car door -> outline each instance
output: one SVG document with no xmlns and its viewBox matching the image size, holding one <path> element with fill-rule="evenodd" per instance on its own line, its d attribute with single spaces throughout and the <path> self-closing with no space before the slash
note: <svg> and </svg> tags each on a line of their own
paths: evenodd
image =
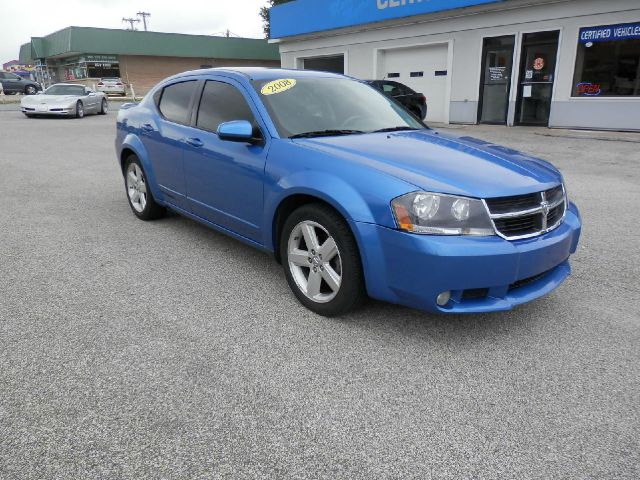
<svg viewBox="0 0 640 480">
<path fill-rule="evenodd" d="M 23 86 L 20 77 L 14 74 L 5 72 L 1 74 L 4 78 L 2 80 L 3 88 L 5 93 L 21 93 L 23 90 Z"/>
<path fill-rule="evenodd" d="M 229 80 L 207 80 L 204 84 L 199 98 L 192 131 L 187 141 L 188 145 L 185 151 L 185 172 L 188 199 L 192 213 L 254 241 L 260 241 L 261 224 L 263 209 L 263 186 L 268 140 L 261 134 L 267 130 L 259 119 L 254 106 L 241 85 Z M 243 143 L 220 140 L 216 132 L 219 124 L 233 120 L 247 120 L 254 125 L 255 135 L 263 139 L 259 142 Z"/>
<path fill-rule="evenodd" d="M 90 112 L 97 112 L 99 106 L 98 103 L 100 99 L 92 89 L 85 87 L 85 95 L 82 99 L 85 105 L 85 111 Z"/>
<path fill-rule="evenodd" d="M 184 162 L 185 140 L 191 132 L 189 125 L 192 115 L 193 101 L 199 80 L 188 80 L 173 83 L 166 86 L 160 91 L 156 98 L 156 105 L 157 111 L 148 116 L 140 126 L 140 138 L 147 151 L 157 183 L 168 203 L 187 211 L 189 207 L 186 198 L 186 189 L 184 175 Z"/>
</svg>

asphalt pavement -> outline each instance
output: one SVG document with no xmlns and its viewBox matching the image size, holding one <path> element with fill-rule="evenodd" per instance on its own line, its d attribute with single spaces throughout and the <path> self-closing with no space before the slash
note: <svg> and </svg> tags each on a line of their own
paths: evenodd
<svg viewBox="0 0 640 480">
<path fill-rule="evenodd" d="M 564 172 L 570 197 L 581 207 L 584 223 L 582 243 L 572 262 L 574 274 L 553 294 L 507 313 L 464 316 L 439 316 L 372 301 L 351 316 L 328 320 L 303 309 L 290 292 L 280 266 L 269 256 L 175 214 L 156 222 L 141 222 L 130 212 L 114 152 L 115 114 L 74 119 L 26 119 L 17 111 L 1 110 L 0 119 L 0 479 L 197 479 L 236 478 L 412 479 L 640 479 L 640 315 L 638 209 L 640 202 L 640 136 L 504 127 L 455 127 L 447 130 L 499 142 L 551 160 Z"/>
</svg>

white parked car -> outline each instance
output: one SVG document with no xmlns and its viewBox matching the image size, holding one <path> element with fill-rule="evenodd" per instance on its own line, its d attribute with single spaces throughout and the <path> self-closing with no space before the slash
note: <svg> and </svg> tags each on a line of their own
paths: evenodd
<svg viewBox="0 0 640 480">
<path fill-rule="evenodd" d="M 66 116 L 74 116 L 81 119 L 87 113 L 107 114 L 108 110 L 108 102 L 104 93 L 100 92 L 95 92 L 91 89 L 83 85 L 75 84 L 67 84 L 59 83 L 51 86 L 43 92 L 36 95 L 26 96 L 21 100 L 21 111 L 28 117 L 33 117 L 39 115 Z"/>
<path fill-rule="evenodd" d="M 120 78 L 112 77 L 114 78 L 103 78 L 99 80 L 96 87 L 97 91 L 103 92 L 108 95 L 111 94 L 115 95 L 119 95 L 126 96 L 126 89 L 124 84 Z"/>
</svg>

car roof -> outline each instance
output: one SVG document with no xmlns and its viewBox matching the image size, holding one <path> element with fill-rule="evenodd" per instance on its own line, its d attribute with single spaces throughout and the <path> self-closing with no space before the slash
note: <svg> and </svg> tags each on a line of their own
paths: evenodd
<svg viewBox="0 0 640 480">
<path fill-rule="evenodd" d="M 72 83 L 56 83 L 50 86 L 76 86 L 85 87 L 85 85 L 84 84 Z"/>
<path fill-rule="evenodd" d="M 309 70 L 284 69 L 280 68 L 254 67 L 220 67 L 215 68 L 195 70 L 187 72 L 174 76 L 173 78 L 190 75 L 219 74 L 224 74 L 232 76 L 244 77 L 250 80 L 270 80 L 284 78 L 344 78 L 344 75 L 328 72 L 321 72 Z"/>
</svg>

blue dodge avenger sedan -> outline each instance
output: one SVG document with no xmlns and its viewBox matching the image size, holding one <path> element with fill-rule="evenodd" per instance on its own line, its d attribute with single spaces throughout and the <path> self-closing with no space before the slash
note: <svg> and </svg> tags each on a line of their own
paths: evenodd
<svg viewBox="0 0 640 480">
<path fill-rule="evenodd" d="M 309 309 L 324 316 L 342 315 L 355 307 L 367 296 L 432 312 L 484 312 L 505 310 L 547 294 L 561 284 L 570 273 L 569 256 L 576 251 L 582 225 L 577 208 L 568 198 L 561 173 L 549 163 L 511 149 L 469 137 L 458 137 L 429 129 L 394 101 L 362 82 L 331 73 L 257 68 L 237 68 L 190 71 L 161 81 L 138 105 L 126 105 L 118 114 L 116 148 L 132 213 L 144 221 L 161 217 L 168 208 L 276 256 L 297 299 Z"/>
</svg>

